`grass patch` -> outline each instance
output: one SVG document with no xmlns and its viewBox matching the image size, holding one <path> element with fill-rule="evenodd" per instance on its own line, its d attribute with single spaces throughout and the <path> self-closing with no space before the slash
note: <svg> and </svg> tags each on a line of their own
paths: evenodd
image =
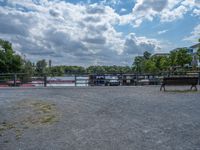
<svg viewBox="0 0 200 150">
<path fill-rule="evenodd" d="M 2 122 L 0 125 L 0 134 L 1 134 L 5 131 L 10 130 L 14 128 L 15 128 L 14 124 L 6 122 Z"/>
<path fill-rule="evenodd" d="M 20 139 L 22 135 L 22 131 L 20 129 L 16 129 L 15 132 L 15 136 L 16 140 L 19 140 Z"/>
<path fill-rule="evenodd" d="M 43 115 L 31 116 L 25 119 L 20 122 L 24 127 L 22 128 L 27 129 L 34 126 L 35 127 L 40 126 L 38 125 L 42 125 L 53 124 L 53 123 L 58 121 L 57 116 L 54 114 L 45 114 L 47 115 Z"/>
<path fill-rule="evenodd" d="M 3 133 L 5 133 L 10 130 L 13 129 L 15 129 L 13 131 L 15 135 L 16 140 L 19 140 L 22 136 L 24 131 L 31 128 L 36 128 L 48 125 L 50 125 L 58 121 L 59 121 L 59 114 L 56 108 L 56 105 L 45 101 L 31 100 L 24 100 L 19 102 L 13 107 L 12 111 L 16 111 L 16 114 L 19 113 L 21 115 L 15 115 L 18 117 L 14 117 L 14 120 L 10 121 L 5 121 L 1 123 L 0 124 L 0 137 L 4 135 Z"/>
<path fill-rule="evenodd" d="M 16 129 L 15 125 L 12 123 L 10 123 L 5 121 L 1 123 L 0 124 L 0 136 L 3 136 L 4 132 L 6 133 L 8 131 L 14 129 Z M 9 143 L 9 141 L 7 140 L 5 140 L 4 143 Z M 17 134 L 16 135 L 17 137 Z M 17 138 L 16 137 L 16 139 L 17 139 Z"/>
<path fill-rule="evenodd" d="M 30 125 L 51 124 L 57 121 L 58 116 L 59 116 L 55 106 L 55 104 L 47 103 L 49 102 L 37 101 L 29 101 L 31 102 L 26 102 L 25 106 L 29 107 L 30 111 L 30 113 L 25 119 L 21 121 L 21 125 L 22 124 L 26 125 L 27 129 Z"/>
<path fill-rule="evenodd" d="M 45 116 L 41 118 L 40 119 L 40 123 L 44 124 L 48 123 L 52 123 L 56 121 L 56 116 L 54 115 L 48 115 L 46 116 Z"/>
<path fill-rule="evenodd" d="M 51 113 L 52 112 L 55 105 L 54 104 L 50 104 L 43 102 L 34 102 L 36 103 L 32 103 L 33 108 L 37 111 L 39 111 L 45 113 Z"/>
</svg>

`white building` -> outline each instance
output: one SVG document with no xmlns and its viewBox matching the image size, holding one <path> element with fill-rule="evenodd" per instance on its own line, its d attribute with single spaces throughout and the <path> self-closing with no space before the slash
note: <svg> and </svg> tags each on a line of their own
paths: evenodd
<svg viewBox="0 0 200 150">
<path fill-rule="evenodd" d="M 200 45 L 200 43 L 196 44 L 188 48 L 188 52 L 192 55 L 193 59 L 191 63 L 191 65 L 198 65 L 196 66 L 200 67 L 200 63 L 199 59 L 197 55 L 197 50 L 199 49 Z"/>
</svg>

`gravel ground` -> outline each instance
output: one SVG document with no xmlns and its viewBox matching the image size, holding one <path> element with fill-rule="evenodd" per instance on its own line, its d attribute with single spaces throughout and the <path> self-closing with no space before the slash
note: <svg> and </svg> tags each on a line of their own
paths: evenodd
<svg viewBox="0 0 200 150">
<path fill-rule="evenodd" d="M 146 86 L 142 87 L 77 87 L 55 88 L 34 88 L 30 89 L 20 88 L 0 89 L 0 149 L 3 150 L 200 150 L 200 92 L 176 91 L 174 87 L 167 88 L 172 90 L 165 92 L 160 92 L 158 86 Z M 178 87 L 178 89 L 184 90 L 189 87 Z"/>
</svg>

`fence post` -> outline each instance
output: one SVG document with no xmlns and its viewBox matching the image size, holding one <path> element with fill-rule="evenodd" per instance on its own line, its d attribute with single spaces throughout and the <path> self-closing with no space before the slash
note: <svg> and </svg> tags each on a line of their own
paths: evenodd
<svg viewBox="0 0 200 150">
<path fill-rule="evenodd" d="M 44 79 L 44 87 L 47 87 L 47 76 L 45 74 Z"/>
<path fill-rule="evenodd" d="M 16 87 L 17 83 L 16 84 L 17 80 L 17 74 L 14 74 L 14 80 L 13 78 L 14 82 L 14 87 Z"/>
<path fill-rule="evenodd" d="M 75 88 L 77 85 L 77 76 L 75 74 Z"/>
<path fill-rule="evenodd" d="M 199 76 L 198 81 L 200 86 L 200 73 L 199 71 Z"/>
</svg>

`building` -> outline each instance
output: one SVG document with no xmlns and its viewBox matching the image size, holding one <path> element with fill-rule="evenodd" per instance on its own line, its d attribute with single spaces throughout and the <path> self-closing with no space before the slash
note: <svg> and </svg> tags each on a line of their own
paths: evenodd
<svg viewBox="0 0 200 150">
<path fill-rule="evenodd" d="M 186 47 L 178 48 L 171 50 L 173 51 L 177 51 L 183 48 L 186 49 L 187 49 L 188 53 L 192 56 L 192 62 L 189 64 L 186 65 L 192 67 L 192 66 L 196 66 L 200 67 L 200 63 L 197 53 L 197 51 L 200 47 L 200 43 L 197 44 L 193 45 L 194 46 Z M 152 55 L 152 57 L 156 57 L 163 56 L 169 57 L 170 55 L 170 53 L 156 53 Z"/>
<path fill-rule="evenodd" d="M 200 63 L 199 59 L 197 55 L 197 51 L 200 47 L 200 43 L 199 43 L 197 44 L 196 44 L 188 48 L 188 53 L 190 53 L 191 54 L 193 59 L 191 63 L 192 66 L 196 66 L 200 67 Z"/>
<path fill-rule="evenodd" d="M 199 59 L 197 55 L 197 51 L 200 46 L 200 43 L 196 44 L 192 46 L 188 47 L 183 47 L 185 50 L 186 48 L 188 52 L 192 57 L 192 62 L 191 63 L 186 66 L 188 66 L 193 67 L 191 66 L 196 66 L 200 67 L 200 63 Z M 177 48 L 173 50 L 171 51 L 177 51 L 181 49 L 181 48 Z"/>
</svg>

